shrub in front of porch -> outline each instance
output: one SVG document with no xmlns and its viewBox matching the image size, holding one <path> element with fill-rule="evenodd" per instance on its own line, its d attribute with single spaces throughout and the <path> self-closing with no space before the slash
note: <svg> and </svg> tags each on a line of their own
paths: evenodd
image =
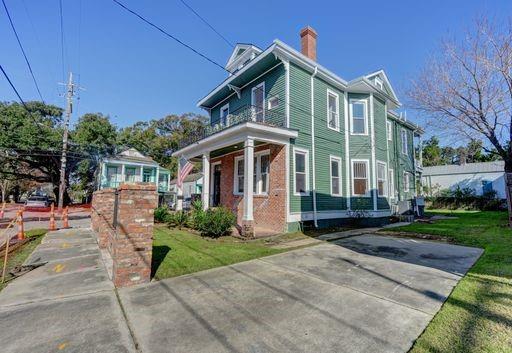
<svg viewBox="0 0 512 353">
<path fill-rule="evenodd" d="M 154 218 L 155 222 L 160 223 L 162 223 L 167 222 L 167 218 L 169 214 L 169 210 L 167 206 L 159 206 L 161 207 L 157 207 L 154 212 Z"/>
<path fill-rule="evenodd" d="M 199 231 L 201 235 L 216 238 L 230 233 L 232 228 L 236 223 L 236 216 L 231 210 L 225 207 L 210 208 L 206 211 L 201 211 L 202 214 L 198 213 L 194 216 L 195 220 L 195 229 Z"/>
</svg>

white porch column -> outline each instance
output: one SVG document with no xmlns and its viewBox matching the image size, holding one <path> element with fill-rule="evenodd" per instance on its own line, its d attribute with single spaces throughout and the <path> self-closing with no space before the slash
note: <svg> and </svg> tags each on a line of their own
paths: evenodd
<svg viewBox="0 0 512 353">
<path fill-rule="evenodd" d="M 144 170 L 143 166 L 140 166 L 140 182 L 143 182 L 143 170 Z"/>
<path fill-rule="evenodd" d="M 156 181 L 157 193 L 159 190 L 159 167 L 156 167 Z"/>
<path fill-rule="evenodd" d="M 254 183 L 253 179 L 254 167 L 254 139 L 249 138 L 245 141 L 244 152 L 244 200 L 243 221 L 253 221 L 253 189 Z"/>
<path fill-rule="evenodd" d="M 210 156 L 208 151 L 207 153 L 203 154 L 202 158 L 203 170 L 203 177 L 202 196 L 202 200 L 203 208 L 204 210 L 208 209 L 209 205 L 209 200 L 210 194 L 209 196 L 210 186 Z"/>
<path fill-rule="evenodd" d="M 178 185 L 178 183 L 176 183 L 176 210 L 179 211 L 183 210 L 183 185 L 181 186 Z M 180 173 L 180 165 L 179 161 L 180 157 L 178 157 L 178 164 L 177 177 Z"/>
</svg>

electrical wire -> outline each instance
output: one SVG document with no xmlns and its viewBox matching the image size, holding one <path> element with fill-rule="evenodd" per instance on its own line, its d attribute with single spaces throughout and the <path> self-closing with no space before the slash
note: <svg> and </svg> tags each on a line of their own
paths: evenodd
<svg viewBox="0 0 512 353">
<path fill-rule="evenodd" d="M 222 65 L 192 47 L 160 27 L 147 19 L 133 10 L 129 8 L 119 1 L 117 0 L 111 0 L 116 4 L 128 12 L 137 17 L 144 22 L 178 43 L 193 52 L 209 62 L 215 65 L 225 71 L 232 73 Z"/>
<path fill-rule="evenodd" d="M 6 4 L 5 0 L 2 0 L 3 6 L 5 10 L 10 23 L 12 29 L 14 33 L 24 58 L 29 70 L 33 80 L 35 86 L 41 100 L 44 104 L 44 100 L 39 87 L 29 60 L 27 56 L 24 48 L 18 34 Z"/>
<path fill-rule="evenodd" d="M 183 0 L 180 0 L 183 5 L 185 6 L 192 12 L 204 23 L 213 31 L 227 43 L 230 47 L 234 48 L 234 45 L 224 36 L 218 31 L 205 19 L 196 11 L 188 4 Z"/>
</svg>

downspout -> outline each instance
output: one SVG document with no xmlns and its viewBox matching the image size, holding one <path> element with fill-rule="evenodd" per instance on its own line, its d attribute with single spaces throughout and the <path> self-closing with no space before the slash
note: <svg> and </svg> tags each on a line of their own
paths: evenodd
<svg viewBox="0 0 512 353">
<path fill-rule="evenodd" d="M 314 224 L 315 228 L 318 228 L 317 214 L 316 185 L 316 176 L 315 153 L 315 128 L 314 119 L 315 115 L 314 104 L 314 79 L 317 74 L 318 70 L 318 66 L 315 66 L 313 74 L 311 76 L 311 128 L 312 150 L 312 177 L 313 213 Z"/>
</svg>

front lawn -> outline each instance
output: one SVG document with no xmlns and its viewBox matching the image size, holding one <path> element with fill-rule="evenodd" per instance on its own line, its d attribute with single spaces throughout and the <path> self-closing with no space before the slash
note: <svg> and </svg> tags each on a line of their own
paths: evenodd
<svg viewBox="0 0 512 353">
<path fill-rule="evenodd" d="M 4 283 L 0 283 L 0 291 L 5 287 L 12 278 L 12 276 L 8 273 L 15 267 L 21 265 L 41 242 L 43 236 L 48 231 L 45 229 L 34 229 L 25 232 L 25 236 L 32 239 L 8 255 L 8 260 L 6 270 L 5 272 L 6 274 Z M 0 278 L 2 269 L 4 257 L 2 255 L 1 259 L 0 272 Z"/>
<path fill-rule="evenodd" d="M 247 241 L 229 236 L 221 237 L 217 239 L 205 238 L 186 230 L 170 229 L 163 225 L 155 226 L 153 246 L 152 276 L 157 279 L 168 278 L 226 265 L 279 253 L 287 250 L 272 248 L 276 245 L 302 239 L 308 239 L 308 237 L 300 233 L 286 234 L 274 237 Z"/>
<path fill-rule="evenodd" d="M 457 244 L 483 248 L 484 253 L 463 279 L 457 285 L 448 299 L 421 336 L 417 340 L 411 351 L 412 353 L 429 352 L 435 353 L 504 352 L 512 352 L 512 231 L 507 226 L 507 214 L 503 212 L 463 212 L 438 211 L 435 213 L 455 216 L 459 219 L 441 220 L 432 224 L 416 223 L 403 227 L 392 229 L 394 231 L 402 231 L 438 235 L 443 236 Z"/>
</svg>

